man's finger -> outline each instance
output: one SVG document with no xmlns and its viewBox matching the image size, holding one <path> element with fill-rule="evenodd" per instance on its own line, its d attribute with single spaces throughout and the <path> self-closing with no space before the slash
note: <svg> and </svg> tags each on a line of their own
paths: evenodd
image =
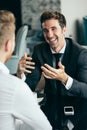
<svg viewBox="0 0 87 130">
<path fill-rule="evenodd" d="M 27 53 L 25 51 L 24 56 L 24 58 L 27 58 Z"/>
</svg>

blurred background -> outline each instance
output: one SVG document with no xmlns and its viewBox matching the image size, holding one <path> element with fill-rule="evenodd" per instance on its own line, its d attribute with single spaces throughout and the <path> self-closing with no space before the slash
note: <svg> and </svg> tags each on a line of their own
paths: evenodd
<svg viewBox="0 0 87 130">
<path fill-rule="evenodd" d="M 27 48 L 31 49 L 29 51 L 29 52 L 32 51 L 34 46 L 39 43 L 43 40 L 44 40 L 39 19 L 43 11 L 47 10 L 51 10 L 58 11 L 64 14 L 66 18 L 67 22 L 67 31 L 66 36 L 69 37 L 73 38 L 75 40 L 80 44 L 83 45 L 87 45 L 87 0 L 0 0 L 0 9 L 4 9 L 9 10 L 13 12 L 16 18 L 16 33 L 17 33 L 21 26 L 26 25 L 28 26 L 28 30 L 26 43 Z"/>
<path fill-rule="evenodd" d="M 29 32 L 29 36 L 32 35 L 34 35 L 36 29 L 36 32 L 40 30 L 40 24 L 39 19 L 40 15 L 43 11 L 48 9 L 55 10 L 62 12 L 65 16 L 67 20 L 67 32 L 66 36 L 71 37 L 79 42 L 79 44 L 87 44 L 87 39 L 84 33 L 86 33 L 87 34 L 87 16 L 87 0 L 54 0 L 21 0 L 0 0 L 0 9 L 5 9 L 10 10 L 15 14 L 16 18 L 16 22 L 17 30 L 19 29 L 21 25 L 26 24 L 30 25 L 29 26 L 29 29 L 33 31 Z M 85 29 L 84 27 L 85 25 Z"/>
</svg>

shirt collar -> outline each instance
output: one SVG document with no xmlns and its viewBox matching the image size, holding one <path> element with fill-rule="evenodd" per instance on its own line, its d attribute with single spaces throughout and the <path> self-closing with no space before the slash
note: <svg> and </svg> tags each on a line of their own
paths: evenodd
<svg viewBox="0 0 87 130">
<path fill-rule="evenodd" d="M 5 65 L 5 63 L 4 65 L 1 61 L 0 64 L 0 71 L 6 74 L 9 74 L 9 70 Z"/>
<path fill-rule="evenodd" d="M 66 44 L 66 42 L 64 46 L 58 53 L 64 53 L 65 52 Z M 57 53 L 51 48 L 50 47 L 52 54 Z"/>
</svg>

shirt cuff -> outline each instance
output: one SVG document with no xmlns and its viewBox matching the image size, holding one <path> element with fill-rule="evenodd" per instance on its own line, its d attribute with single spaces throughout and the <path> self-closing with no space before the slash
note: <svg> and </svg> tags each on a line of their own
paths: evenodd
<svg viewBox="0 0 87 130">
<path fill-rule="evenodd" d="M 22 75 L 22 80 L 25 81 L 26 79 L 26 77 L 24 73 Z"/>
<path fill-rule="evenodd" d="M 69 75 L 68 80 L 66 84 L 65 87 L 68 91 L 71 87 L 73 82 L 73 80 Z"/>
</svg>

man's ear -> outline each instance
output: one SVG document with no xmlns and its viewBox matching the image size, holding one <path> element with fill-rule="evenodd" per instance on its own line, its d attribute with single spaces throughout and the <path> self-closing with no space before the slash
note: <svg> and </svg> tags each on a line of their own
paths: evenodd
<svg viewBox="0 0 87 130">
<path fill-rule="evenodd" d="M 66 27 L 64 27 L 63 30 L 64 36 L 66 32 Z"/>
<path fill-rule="evenodd" d="M 10 48 L 10 40 L 7 40 L 5 44 L 5 51 L 7 52 Z"/>
</svg>

